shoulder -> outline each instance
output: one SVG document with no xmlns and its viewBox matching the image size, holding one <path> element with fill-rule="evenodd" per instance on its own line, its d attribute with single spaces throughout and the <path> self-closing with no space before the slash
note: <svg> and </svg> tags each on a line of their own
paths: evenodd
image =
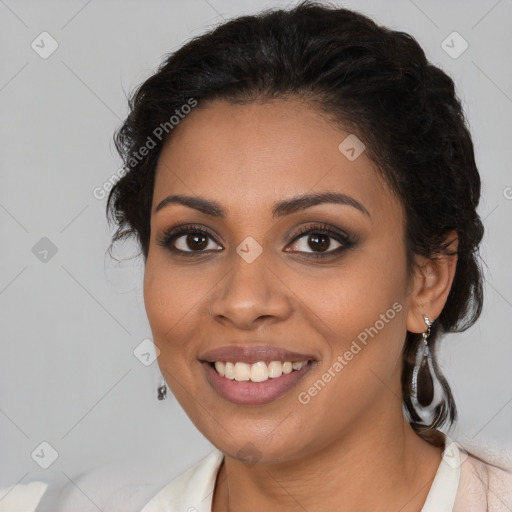
<svg viewBox="0 0 512 512">
<path fill-rule="evenodd" d="M 199 512 L 211 510 L 211 503 L 217 474 L 224 458 L 223 454 L 218 449 L 214 449 L 211 453 L 199 461 L 160 490 L 146 505 L 141 512 L 168 512 L 192 510 Z"/>
<path fill-rule="evenodd" d="M 172 462 L 163 464 L 152 461 L 136 461 L 129 463 L 110 463 L 73 475 L 63 473 L 63 477 L 58 480 L 50 482 L 35 512 L 96 512 L 101 509 L 110 512 L 139 512 L 150 499 L 169 482 L 169 475 L 175 473 Z"/>
<path fill-rule="evenodd" d="M 176 474 L 176 461 L 161 463 L 147 462 L 130 464 L 114 463 L 106 464 L 86 471 L 72 477 L 64 474 L 64 478 L 44 485 L 44 489 L 38 489 L 41 495 L 34 508 L 13 508 L 12 511 L 37 512 L 96 512 L 100 510 L 111 512 L 163 512 L 181 510 L 181 503 L 187 503 L 184 511 L 198 500 L 197 510 L 199 511 L 204 497 L 208 497 L 208 490 L 211 484 L 213 490 L 217 470 L 222 462 L 223 456 L 218 450 L 215 450 L 194 465 L 169 482 L 169 475 Z M 10 512 L 9 508 L 4 512 Z M 203 496 L 199 501 L 199 496 Z"/>
<path fill-rule="evenodd" d="M 512 508 L 512 458 L 505 452 L 500 456 L 494 451 L 479 447 L 471 449 L 467 447 L 458 447 L 461 453 L 460 462 L 460 478 L 454 512 L 478 512 L 482 511 L 495 512 L 510 512 Z"/>
<path fill-rule="evenodd" d="M 14 512 L 22 510 L 25 512 L 35 512 L 43 496 L 46 492 L 48 487 L 47 483 L 40 481 L 33 481 L 29 483 L 13 485 L 5 488 L 0 488 L 0 510 L 3 512 Z"/>
</svg>

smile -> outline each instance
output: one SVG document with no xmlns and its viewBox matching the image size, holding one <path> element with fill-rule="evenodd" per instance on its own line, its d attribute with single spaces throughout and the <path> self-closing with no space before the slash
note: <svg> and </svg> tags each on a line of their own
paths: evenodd
<svg viewBox="0 0 512 512">
<path fill-rule="evenodd" d="M 313 367 L 313 360 L 298 362 L 282 361 L 272 361 L 268 364 L 262 361 L 251 364 L 240 362 L 203 362 L 202 365 L 208 381 L 214 390 L 223 398 L 233 403 L 241 405 L 261 405 L 271 402 L 284 395 L 295 387 Z"/>
<path fill-rule="evenodd" d="M 235 362 L 237 363 L 217 361 L 214 364 L 215 369 L 221 376 L 231 380 L 242 381 L 263 382 L 271 378 L 279 378 L 284 374 L 288 374 L 295 370 L 301 370 L 309 361 L 297 362 L 291 362 L 271 361 L 268 365 L 262 361 L 257 362 L 253 364 L 248 364 L 244 362 Z"/>
</svg>

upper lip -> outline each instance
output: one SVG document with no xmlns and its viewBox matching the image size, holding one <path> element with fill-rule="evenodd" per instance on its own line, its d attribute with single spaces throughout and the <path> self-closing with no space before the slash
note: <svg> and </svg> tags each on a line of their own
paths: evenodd
<svg viewBox="0 0 512 512">
<path fill-rule="evenodd" d="M 311 355 L 303 354 L 283 349 L 279 347 L 268 345 L 261 345 L 239 346 L 229 345 L 210 350 L 202 354 L 199 358 L 201 361 L 212 362 L 220 361 L 225 362 L 243 362 L 250 364 L 262 361 L 268 364 L 272 361 L 277 361 L 304 362 L 315 358 Z"/>
</svg>

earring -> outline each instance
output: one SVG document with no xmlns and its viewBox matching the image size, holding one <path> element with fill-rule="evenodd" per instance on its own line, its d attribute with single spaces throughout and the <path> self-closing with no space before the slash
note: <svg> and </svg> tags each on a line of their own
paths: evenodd
<svg viewBox="0 0 512 512">
<path fill-rule="evenodd" d="M 412 397 L 423 407 L 427 407 L 432 403 L 434 396 L 434 385 L 432 373 L 435 373 L 433 369 L 432 355 L 428 344 L 428 340 L 433 322 L 425 315 L 423 315 L 425 323 L 427 327 L 426 331 L 422 333 L 423 341 L 422 346 L 418 352 L 422 352 L 419 363 L 416 357 L 416 364 L 413 371 L 412 380 Z"/>
<path fill-rule="evenodd" d="M 165 383 L 162 384 L 162 385 L 158 387 L 158 394 L 157 399 L 159 400 L 163 400 L 167 398 L 167 387 Z"/>
</svg>

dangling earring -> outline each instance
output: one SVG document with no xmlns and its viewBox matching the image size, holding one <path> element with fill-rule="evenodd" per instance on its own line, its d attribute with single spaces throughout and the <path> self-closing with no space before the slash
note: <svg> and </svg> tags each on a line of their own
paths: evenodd
<svg viewBox="0 0 512 512">
<path fill-rule="evenodd" d="M 167 387 L 165 383 L 165 382 L 160 386 L 158 388 L 158 397 L 157 395 L 158 400 L 163 400 L 167 398 Z"/>
<path fill-rule="evenodd" d="M 423 345 L 420 349 L 422 352 L 419 363 L 417 358 L 412 377 L 412 397 L 423 407 L 427 407 L 432 403 L 434 396 L 434 384 L 432 376 L 434 372 L 431 352 L 428 343 L 432 323 L 426 315 L 423 315 L 425 323 L 427 327 L 426 331 L 422 333 L 423 339 Z"/>
</svg>

